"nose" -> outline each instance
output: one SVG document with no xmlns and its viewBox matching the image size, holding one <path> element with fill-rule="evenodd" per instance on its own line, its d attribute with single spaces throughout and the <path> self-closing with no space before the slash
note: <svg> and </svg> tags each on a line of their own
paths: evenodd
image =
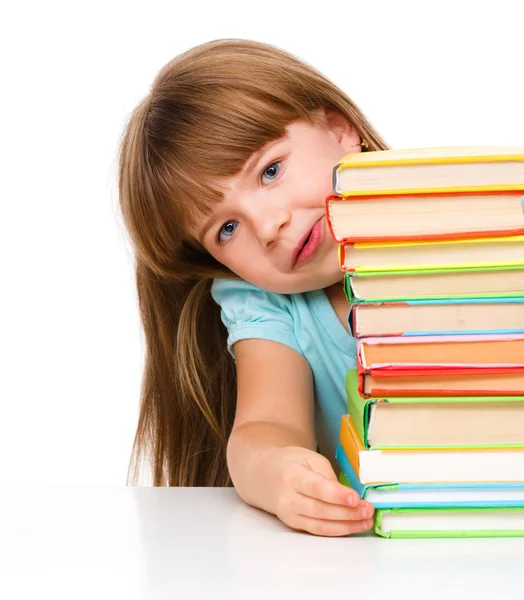
<svg viewBox="0 0 524 600">
<path fill-rule="evenodd" d="M 277 204 L 270 207 L 266 205 L 254 218 L 254 223 L 255 233 L 262 247 L 267 248 L 272 247 L 290 220 L 290 212 L 286 207 Z"/>
</svg>

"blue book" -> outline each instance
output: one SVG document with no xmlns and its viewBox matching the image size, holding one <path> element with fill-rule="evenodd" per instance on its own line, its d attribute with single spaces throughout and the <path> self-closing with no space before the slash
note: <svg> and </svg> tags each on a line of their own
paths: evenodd
<svg viewBox="0 0 524 600">
<path fill-rule="evenodd" d="M 376 509 L 397 508 L 429 508 L 462 507 L 476 508 L 491 507 L 524 507 L 524 482 L 498 483 L 438 484 L 383 484 L 363 485 L 354 470 L 341 444 L 336 449 L 336 458 L 348 483 L 360 496 L 373 504 Z"/>
<path fill-rule="evenodd" d="M 396 302 L 356 302 L 352 304 L 349 311 L 348 322 L 351 333 L 355 338 L 382 336 L 406 336 L 474 334 L 512 334 L 524 332 L 524 297 L 508 297 L 506 298 L 483 298 L 428 300 L 415 300 Z"/>
</svg>

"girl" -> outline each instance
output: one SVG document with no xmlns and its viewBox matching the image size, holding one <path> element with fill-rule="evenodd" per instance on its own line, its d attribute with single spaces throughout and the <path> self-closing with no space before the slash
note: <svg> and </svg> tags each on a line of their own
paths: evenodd
<svg viewBox="0 0 524 600">
<path fill-rule="evenodd" d="M 219 40 L 196 47 L 168 63 L 157 76 L 148 96 L 136 107 L 125 130 L 120 151 L 119 190 L 121 211 L 136 253 L 136 283 L 146 346 L 140 415 L 134 446 L 134 483 L 140 459 L 147 455 L 152 465 L 154 485 L 191 486 L 234 486 L 246 502 L 276 515 L 290 527 L 320 535 L 339 536 L 371 528 L 373 507 L 337 481 L 334 453 L 345 408 L 344 374 L 355 362 L 355 346 L 346 326 L 348 307 L 343 291 L 336 246 L 326 227 L 324 201 L 332 189 L 332 168 L 345 153 L 387 148 L 385 144 L 353 102 L 332 83 L 307 64 L 273 46 L 241 40 Z"/>
</svg>

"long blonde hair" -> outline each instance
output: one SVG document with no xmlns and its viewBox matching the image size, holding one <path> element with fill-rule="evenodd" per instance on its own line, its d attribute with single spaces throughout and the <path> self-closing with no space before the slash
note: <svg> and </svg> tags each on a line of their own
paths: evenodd
<svg viewBox="0 0 524 600">
<path fill-rule="evenodd" d="M 119 180 L 120 209 L 135 252 L 135 269 L 140 315 L 145 334 L 146 348 L 139 419 L 128 472 L 128 482 L 137 483 L 140 462 L 147 458 L 151 468 L 153 485 L 190 486 L 231 486 L 226 460 L 226 448 L 234 417 L 236 398 L 235 364 L 226 347 L 226 331 L 220 320 L 220 310 L 209 295 L 212 278 L 236 277 L 213 258 L 186 232 L 198 214 L 206 214 L 222 194 L 209 183 L 238 173 L 255 150 L 284 134 L 287 126 L 298 119 L 313 123 L 315 114 L 322 107 L 335 108 L 347 117 L 372 150 L 388 147 L 353 102 L 331 82 L 306 63 L 273 46 L 247 40 L 218 40 L 201 45 L 171 60 L 157 75 L 149 92 L 132 113 L 124 131 L 120 147 Z"/>
</svg>

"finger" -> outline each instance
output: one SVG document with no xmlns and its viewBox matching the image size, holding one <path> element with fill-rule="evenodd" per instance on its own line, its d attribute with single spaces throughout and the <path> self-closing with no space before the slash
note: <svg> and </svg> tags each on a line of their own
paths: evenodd
<svg viewBox="0 0 524 600">
<path fill-rule="evenodd" d="M 363 532 L 369 530 L 373 527 L 373 519 L 361 521 L 335 521 L 319 519 L 298 515 L 294 521 L 290 526 L 295 529 L 308 532 L 316 535 L 330 537 L 339 537 Z"/>
<path fill-rule="evenodd" d="M 297 496 L 296 506 L 293 507 L 296 513 L 304 516 L 319 519 L 338 521 L 364 521 L 372 517 L 374 510 L 373 506 L 366 502 L 353 507 L 330 503 L 303 495 L 299 493 Z"/>
<path fill-rule="evenodd" d="M 333 479 L 328 479 L 317 472 L 305 469 L 305 472 L 300 472 L 300 477 L 296 477 L 294 483 L 295 490 L 303 495 L 330 503 L 354 507 L 362 503 L 371 506 L 368 502 L 364 501 L 361 502 L 359 494 L 353 490 Z"/>
</svg>

